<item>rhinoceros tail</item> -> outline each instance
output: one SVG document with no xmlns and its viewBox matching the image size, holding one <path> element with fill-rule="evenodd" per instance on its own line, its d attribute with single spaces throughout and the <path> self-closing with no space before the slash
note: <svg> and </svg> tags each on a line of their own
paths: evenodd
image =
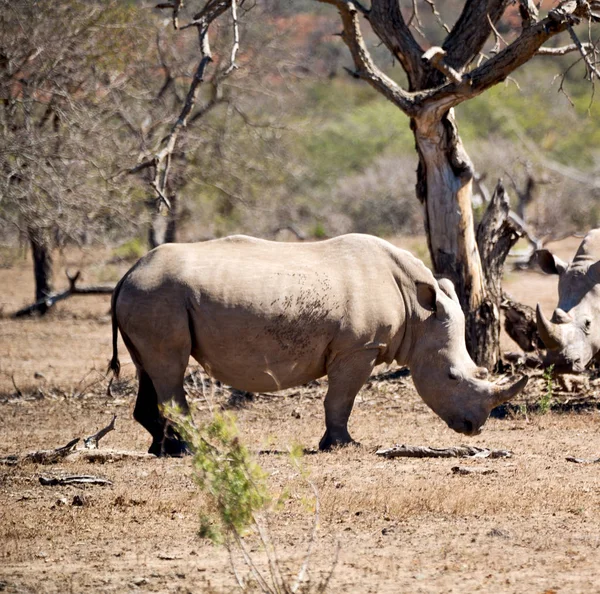
<svg viewBox="0 0 600 594">
<path fill-rule="evenodd" d="M 118 356 L 118 324 L 116 312 L 116 302 L 123 283 L 127 275 L 125 275 L 118 283 L 115 288 L 112 295 L 111 302 L 112 339 L 113 353 L 107 371 L 112 371 L 117 379 L 120 372 L 120 362 Z"/>
</svg>

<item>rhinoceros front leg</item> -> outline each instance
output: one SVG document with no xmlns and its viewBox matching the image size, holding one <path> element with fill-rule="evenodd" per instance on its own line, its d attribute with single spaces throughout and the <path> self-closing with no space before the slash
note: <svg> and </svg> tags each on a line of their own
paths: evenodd
<svg viewBox="0 0 600 594">
<path fill-rule="evenodd" d="M 378 352 L 376 349 L 370 349 L 337 355 L 327 369 L 329 387 L 324 403 L 325 413 L 326 431 L 319 443 L 319 449 L 326 450 L 334 446 L 345 445 L 353 442 L 347 427 L 349 417 L 357 394 L 372 372 Z"/>
</svg>

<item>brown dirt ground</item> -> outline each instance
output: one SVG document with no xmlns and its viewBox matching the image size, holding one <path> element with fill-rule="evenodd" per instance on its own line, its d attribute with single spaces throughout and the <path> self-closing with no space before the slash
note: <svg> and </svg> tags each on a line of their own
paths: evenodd
<svg viewBox="0 0 600 594">
<path fill-rule="evenodd" d="M 319 492 L 320 522 L 309 574 L 313 586 L 329 572 L 339 543 L 339 556 L 329 587 L 329 592 L 534 592 L 600 592 L 600 484 L 596 475 L 600 466 L 572 464 L 565 457 L 594 458 L 600 456 L 600 415 L 595 409 L 580 413 L 510 416 L 505 420 L 491 419 L 480 436 L 466 439 L 452 432 L 421 402 L 407 378 L 371 382 L 358 396 L 349 426 L 360 447 L 303 456 L 302 465 Z M 236 589 L 226 551 L 197 537 L 198 515 L 204 501 L 193 484 L 189 460 L 153 459 L 93 465 L 81 462 L 0 467 L 0 592 L 227 592 Z M 74 437 L 92 434 L 117 414 L 117 430 L 105 437 L 100 447 L 146 451 L 149 437 L 131 418 L 134 384 L 131 365 L 125 367 L 125 380 L 107 397 L 104 370 L 111 351 L 107 297 L 75 297 L 60 304 L 47 319 L 23 321 L 0 319 L 0 456 L 62 445 Z M 323 430 L 322 397 L 325 381 L 319 387 L 256 397 L 235 411 L 243 438 L 251 450 L 286 450 L 292 443 L 314 448 Z M 257 455 L 275 495 L 287 489 L 292 495 L 270 518 L 272 537 L 282 564 L 291 571 L 300 567 L 309 538 L 312 519 L 311 490 L 285 454 L 265 453 Z M 397 443 L 441 447 L 464 444 L 513 450 L 513 458 L 488 460 L 424 459 L 381 460 L 373 451 Z M 0 306 L 7 313 L 27 303 L 32 292 L 29 263 L 20 259 L 10 268 L 0 269 Z M 538 300 L 549 314 L 554 304 L 556 281 L 534 273 L 509 273 L 506 287 L 515 297 L 533 305 Z M 87 282 L 116 280 L 127 265 L 95 266 L 106 254 L 71 254 L 56 266 L 83 267 Z M 111 479 L 112 487 L 42 487 L 39 475 L 91 474 Z M 455 465 L 490 468 L 493 474 L 460 476 L 451 471 Z M 207 398 L 192 389 L 198 421 L 207 413 Z M 536 377 L 526 397 L 535 400 L 545 388 L 544 379 Z M 565 257 L 571 256 L 579 240 L 568 240 L 557 252 Z M 265 560 L 252 538 L 249 543 L 259 565 Z M 565 398 L 576 398 L 581 390 L 594 393 L 578 383 Z M 214 404 L 225 403 L 225 395 L 214 394 Z M 82 496 L 82 506 L 72 505 L 74 495 Z"/>
</svg>

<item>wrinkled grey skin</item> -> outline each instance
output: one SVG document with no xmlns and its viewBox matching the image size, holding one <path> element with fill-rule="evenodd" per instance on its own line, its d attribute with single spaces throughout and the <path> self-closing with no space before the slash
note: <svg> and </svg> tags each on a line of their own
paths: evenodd
<svg viewBox="0 0 600 594">
<path fill-rule="evenodd" d="M 182 380 L 191 354 L 211 376 L 244 391 L 270 391 L 297 386 L 327 374 L 330 385 L 324 402 L 326 431 L 320 442 L 320 449 L 352 442 L 347 425 L 355 397 L 377 364 L 395 362 L 410 366 L 417 390 L 425 402 L 455 431 L 470 435 L 479 433 L 492 408 L 511 398 L 524 387 L 527 377 L 502 387 L 486 381 L 487 371 L 476 366 L 466 351 L 464 317 L 450 280 L 436 281 L 430 271 L 414 256 L 380 239 L 366 235 L 353 234 L 315 243 L 279 243 L 239 236 L 193 244 L 167 244 L 145 255 L 122 279 L 113 294 L 113 370 L 119 371 L 116 341 L 118 327 L 139 373 L 140 384 L 134 416 L 153 436 L 150 453 L 178 455 L 185 449 L 177 434 L 170 430 L 158 406 L 171 400 L 187 412 Z"/>
<path fill-rule="evenodd" d="M 545 345 L 549 350 L 546 364 L 554 364 L 557 371 L 578 373 L 583 371 L 600 350 L 600 261 L 600 228 L 589 232 L 583 240 L 574 258 L 570 263 L 566 263 L 547 250 L 538 250 L 537 259 L 541 269 L 548 274 L 555 274 L 559 276 L 558 290 L 559 298 L 557 307 L 549 320 L 545 317 L 538 303 L 537 310 L 537 321 L 538 331 Z"/>
</svg>

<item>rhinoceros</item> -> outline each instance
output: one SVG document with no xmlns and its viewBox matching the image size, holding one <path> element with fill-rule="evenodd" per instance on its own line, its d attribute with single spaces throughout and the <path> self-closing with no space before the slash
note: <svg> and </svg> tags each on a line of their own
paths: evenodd
<svg viewBox="0 0 600 594">
<path fill-rule="evenodd" d="M 350 234 L 319 242 L 279 243 L 240 235 L 198 243 L 161 245 L 140 259 L 118 283 L 112 298 L 113 357 L 109 366 L 118 374 L 117 334 L 119 329 L 138 372 L 139 389 L 133 417 L 152 434 L 151 454 L 180 455 L 186 447 L 162 414 L 160 405 L 172 401 L 184 412 L 188 410 L 182 381 L 191 355 L 214 378 L 246 392 L 273 391 L 301 385 L 326 375 L 330 384 L 324 401 L 326 430 L 318 446 L 323 449 L 352 442 L 347 425 L 355 397 L 377 364 L 397 362 L 410 367 L 417 391 L 428 406 L 455 431 L 472 436 L 479 433 L 492 408 L 514 397 L 528 381 L 525 376 L 502 386 L 486 381 L 487 369 L 477 367 L 466 350 L 464 316 L 450 280 L 437 281 L 424 264 L 408 252 L 370 235 Z"/>
<path fill-rule="evenodd" d="M 546 249 L 538 250 L 536 255 L 539 266 L 545 273 L 558 275 L 558 304 L 550 320 L 545 317 L 538 302 L 536 312 L 538 332 L 549 352 L 546 362 L 554 364 L 557 371 L 573 372 L 578 373 L 582 372 L 600 350 L 600 228 L 588 232 L 579 247 L 574 258 L 570 263 L 566 263 Z"/>
</svg>

